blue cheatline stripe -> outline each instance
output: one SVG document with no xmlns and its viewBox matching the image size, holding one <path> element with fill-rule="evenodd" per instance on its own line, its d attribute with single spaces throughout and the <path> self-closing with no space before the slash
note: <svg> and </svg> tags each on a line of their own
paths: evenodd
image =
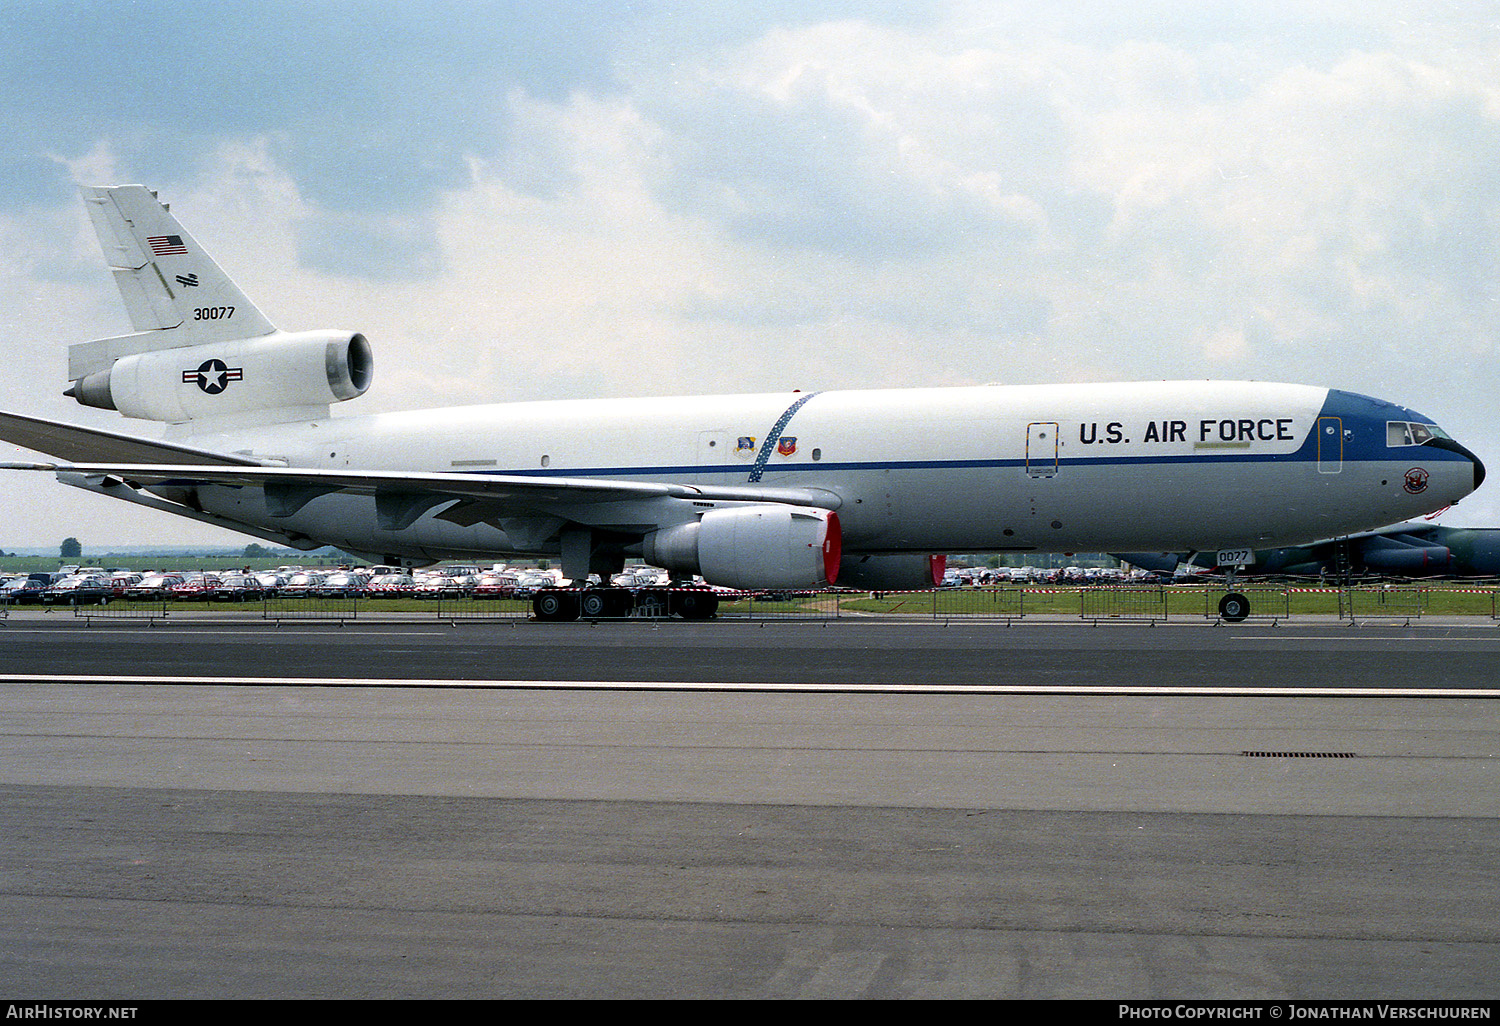
<svg viewBox="0 0 1500 1026">
<path fill-rule="evenodd" d="M 752 466 L 748 480 L 751 483 L 758 483 L 761 479 L 766 465 L 784 430 L 800 408 L 821 393 L 814 392 L 804 395 L 793 403 L 779 418 L 764 441 Z"/>
<path fill-rule="evenodd" d="M 742 465 L 688 465 L 604 466 L 541 470 L 536 468 L 465 470 L 446 471 L 457 474 L 528 477 L 537 479 L 579 477 L 669 477 L 703 474 L 737 475 L 743 472 Z M 1274 464 L 1315 466 L 1316 458 L 1298 454 L 1217 453 L 1169 456 L 1130 456 L 1081 458 L 1059 461 L 1059 468 L 1135 466 L 1145 468 L 1191 465 Z M 777 466 L 776 473 L 820 473 L 841 471 L 1014 469 L 1025 468 L 1025 459 L 929 459 L 913 460 L 827 461 L 814 464 L 789 463 Z M 1391 466 L 1410 464 L 1413 447 L 1392 451 L 1408 454 L 1402 458 L 1388 456 L 1378 459 L 1344 460 L 1344 465 L 1385 463 Z M 750 480 L 759 482 L 761 476 L 758 472 Z M 176 483 L 193 483 L 191 479 L 185 478 Z"/>
</svg>

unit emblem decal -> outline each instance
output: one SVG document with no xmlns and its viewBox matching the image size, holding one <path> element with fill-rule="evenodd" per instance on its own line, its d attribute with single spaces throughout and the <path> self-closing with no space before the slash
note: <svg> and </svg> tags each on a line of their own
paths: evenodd
<svg viewBox="0 0 1500 1026">
<path fill-rule="evenodd" d="M 1413 468 L 1405 473 L 1404 490 L 1411 494 L 1419 494 L 1425 491 L 1428 483 L 1429 474 L 1424 468 Z"/>
<path fill-rule="evenodd" d="M 797 438 L 794 436 L 784 436 L 778 440 L 777 451 L 781 456 L 791 456 L 796 452 L 797 446 Z"/>
<path fill-rule="evenodd" d="M 196 383 L 203 392 L 212 395 L 222 393 L 230 381 L 239 381 L 243 379 L 243 368 L 230 368 L 220 359 L 208 359 L 195 370 L 183 370 L 181 380 L 185 383 Z"/>
<path fill-rule="evenodd" d="M 754 436 L 738 436 L 737 444 L 734 451 L 736 456 L 748 456 L 754 453 L 756 445 L 756 440 Z"/>
</svg>

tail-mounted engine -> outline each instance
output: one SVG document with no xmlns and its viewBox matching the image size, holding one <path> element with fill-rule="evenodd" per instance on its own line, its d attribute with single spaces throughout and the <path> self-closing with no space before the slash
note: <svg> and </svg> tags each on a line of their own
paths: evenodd
<svg viewBox="0 0 1500 1026">
<path fill-rule="evenodd" d="M 373 352 L 362 333 L 327 330 L 295 333 L 275 332 L 260 337 L 225 341 L 125 355 L 113 361 L 107 368 L 80 376 L 66 392 L 86 406 L 116 410 L 128 417 L 173 423 L 253 411 L 319 407 L 361 396 L 370 386 L 373 375 Z"/>
<path fill-rule="evenodd" d="M 365 393 L 372 379 L 373 365 L 369 343 L 358 333 L 330 330 L 291 333 L 279 331 L 151 192 L 141 185 L 83 187 L 81 191 L 135 333 L 69 346 L 69 394 L 87 406 L 116 410 L 128 417 L 176 423 L 233 414 L 257 413 L 298 417 Z"/>
</svg>

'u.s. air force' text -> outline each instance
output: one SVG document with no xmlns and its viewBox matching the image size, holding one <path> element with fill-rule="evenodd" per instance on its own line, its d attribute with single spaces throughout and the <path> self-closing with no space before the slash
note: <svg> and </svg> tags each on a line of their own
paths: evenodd
<svg viewBox="0 0 1500 1026">
<path fill-rule="evenodd" d="M 1110 422 L 1101 426 L 1100 422 L 1085 422 L 1079 424 L 1079 441 L 1083 444 L 1129 444 L 1134 437 L 1145 443 L 1197 442 L 1246 443 L 1258 441 L 1296 441 L 1292 418 L 1224 418 L 1199 420 L 1195 426 L 1184 420 L 1148 421 L 1143 431 L 1128 431 L 1121 422 Z"/>
</svg>

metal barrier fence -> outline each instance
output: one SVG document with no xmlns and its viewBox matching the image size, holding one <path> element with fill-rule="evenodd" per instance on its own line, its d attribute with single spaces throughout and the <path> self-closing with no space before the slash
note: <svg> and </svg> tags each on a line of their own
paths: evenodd
<svg viewBox="0 0 1500 1026">
<path fill-rule="evenodd" d="M 1423 608 L 1423 591 L 1419 588 L 1396 587 L 1358 590 L 1351 589 L 1341 592 L 1341 619 L 1360 620 L 1394 618 L 1407 621 L 1421 617 Z"/>
<path fill-rule="evenodd" d="M 1097 623 L 1104 620 L 1165 621 L 1168 616 L 1166 593 L 1164 587 L 1108 587 L 1092 586 L 1079 589 L 1081 619 Z"/>
<path fill-rule="evenodd" d="M 1222 585 L 1203 587 L 1162 586 L 1021 588 L 1013 587 L 940 589 L 906 592 L 854 592 L 834 590 L 782 593 L 746 592 L 720 593 L 717 618 L 732 620 L 935 620 L 947 622 L 1012 622 L 1035 617 L 1080 619 L 1087 622 L 1233 621 L 1219 609 L 1227 590 Z M 41 608 L 86 619 L 214 619 L 345 621 L 367 616 L 410 619 L 479 620 L 523 620 L 532 618 L 531 600 L 472 597 L 430 600 L 305 597 L 274 597 L 243 603 L 115 600 L 106 604 Z M 1233 590 L 1250 601 L 1246 621 L 1271 621 L 1315 617 L 1348 621 L 1392 619 L 1406 622 L 1431 615 L 1481 616 L 1500 621 L 1500 587 L 1448 587 L 1399 583 L 1342 588 L 1250 584 Z M 667 592 L 659 590 L 631 616 L 639 620 L 668 616 Z M 0 602 L 0 618 L 11 614 L 8 606 Z"/>
</svg>

